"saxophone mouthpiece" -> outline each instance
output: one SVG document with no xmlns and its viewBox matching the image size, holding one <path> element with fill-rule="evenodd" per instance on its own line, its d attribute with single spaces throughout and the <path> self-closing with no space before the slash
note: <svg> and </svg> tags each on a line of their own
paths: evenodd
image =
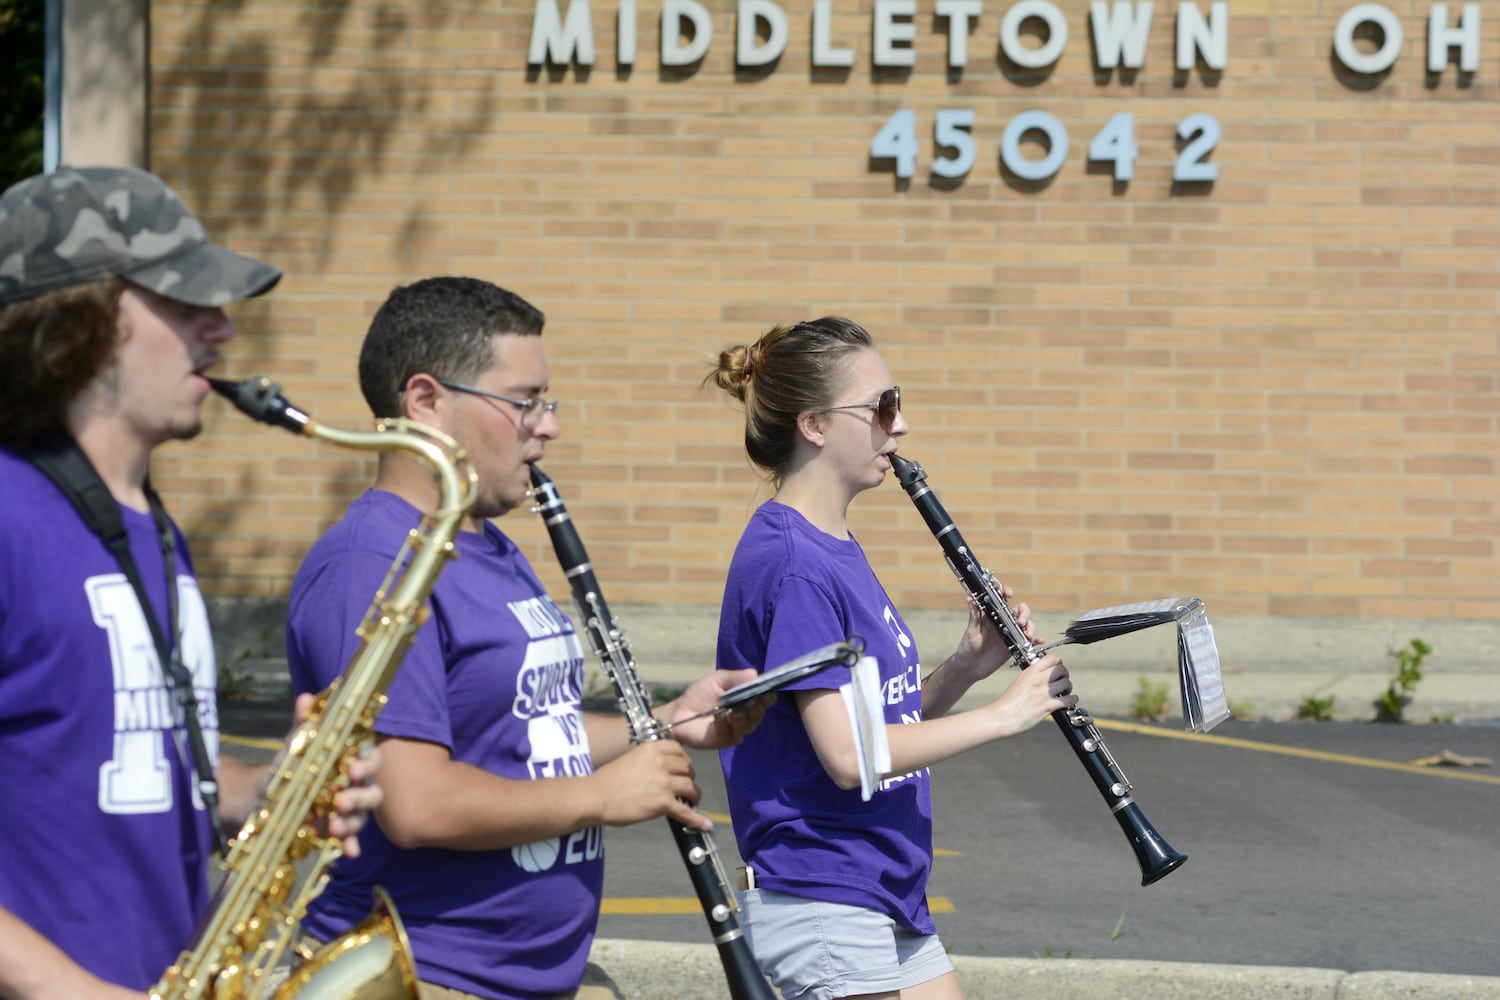
<svg viewBox="0 0 1500 1000">
<path fill-rule="evenodd" d="M 281 393 L 279 385 L 266 377 L 256 375 L 239 382 L 208 376 L 211 387 L 235 405 L 239 410 L 258 421 L 280 427 L 299 434 L 305 434 L 312 421 L 309 415 L 292 405 Z"/>
</svg>

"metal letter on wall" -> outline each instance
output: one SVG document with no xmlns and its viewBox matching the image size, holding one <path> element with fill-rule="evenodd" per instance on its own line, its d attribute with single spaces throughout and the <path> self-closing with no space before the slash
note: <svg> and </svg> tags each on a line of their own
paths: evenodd
<svg viewBox="0 0 1500 1000">
<path fill-rule="evenodd" d="M 1068 39 L 1068 26 L 1065 18 L 1056 6 L 1046 0 L 1022 0 L 1007 10 L 1000 25 L 1000 46 L 1006 57 L 1020 67 L 1035 69 L 1052 65 L 1061 57 Z M 1020 28 L 1025 21 L 1032 18 L 1041 19 L 1047 26 L 1048 39 L 1034 50 L 1020 41 Z"/>
<path fill-rule="evenodd" d="M 1186 73 L 1194 68 L 1197 56 L 1201 55 L 1206 66 L 1214 70 L 1223 70 L 1227 63 L 1228 8 L 1225 2 L 1212 2 L 1207 21 L 1194 3 L 1183 2 L 1178 7 L 1176 46 L 1176 68 Z"/>
<path fill-rule="evenodd" d="M 878 67 L 909 67 L 915 65 L 915 51 L 910 45 L 915 39 L 915 25 L 911 20 L 895 21 L 897 17 L 911 19 L 916 16 L 916 0 L 875 0 L 872 31 L 872 63 Z M 897 47 L 896 42 L 907 43 Z"/>
<path fill-rule="evenodd" d="M 1480 24 L 1479 3 L 1465 3 L 1462 8 L 1458 27 L 1452 29 L 1448 25 L 1448 5 L 1444 3 L 1434 3 L 1429 14 L 1427 70 L 1432 73 L 1441 73 L 1449 61 L 1449 50 L 1455 46 L 1460 48 L 1459 70 L 1465 73 L 1474 73 L 1478 70 L 1480 43 Z"/>
<path fill-rule="evenodd" d="M 534 10 L 531 36 L 528 49 L 528 64 L 534 66 L 549 63 L 565 66 L 575 61 L 581 66 L 592 66 L 595 58 L 590 12 L 588 0 L 570 0 L 566 19 L 560 16 L 556 0 L 537 0 Z"/>
<path fill-rule="evenodd" d="M 1374 74 L 1383 72 L 1391 67 L 1399 56 L 1403 42 L 1403 35 L 1399 20 L 1389 9 L 1379 4 L 1366 3 L 1357 5 L 1345 12 L 1336 25 L 1333 41 L 1334 52 L 1341 63 L 1353 72 L 1364 74 Z M 1366 23 L 1374 23 L 1384 36 L 1380 49 L 1370 53 L 1362 52 L 1354 43 L 1354 30 Z"/>
<path fill-rule="evenodd" d="M 786 14 L 774 0 L 739 0 L 737 18 L 736 63 L 740 66 L 762 66 L 772 64 L 784 53 L 789 37 L 789 29 Z M 763 43 L 758 43 L 757 26 L 763 22 L 768 28 L 767 40 Z"/>
<path fill-rule="evenodd" d="M 1116 0 L 1111 6 L 1100 0 L 1094 0 L 1090 5 L 1089 23 L 1094 40 L 1097 68 L 1112 69 L 1120 65 L 1131 70 L 1143 67 L 1146 46 L 1149 39 L 1154 4 L 1150 2 L 1132 4 L 1123 0 Z"/>
<path fill-rule="evenodd" d="M 661 18 L 661 61 L 663 66 L 687 66 L 699 61 L 707 52 L 712 42 L 713 30 L 712 20 L 707 10 L 695 0 L 664 0 Z M 692 39 L 683 44 L 683 20 L 690 22 L 693 28 Z"/>
</svg>

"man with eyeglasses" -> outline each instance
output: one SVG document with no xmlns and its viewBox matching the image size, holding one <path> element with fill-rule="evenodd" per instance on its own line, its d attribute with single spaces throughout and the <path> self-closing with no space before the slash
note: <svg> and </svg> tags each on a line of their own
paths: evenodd
<svg viewBox="0 0 1500 1000">
<path fill-rule="evenodd" d="M 543 315 L 523 298 L 482 280 L 445 276 L 396 289 L 373 318 L 359 358 L 360 389 L 376 418 L 402 417 L 447 432 L 465 450 L 477 469 L 477 501 L 430 599 L 431 617 L 407 652 L 376 725 L 386 800 L 361 839 L 361 858 L 342 862 L 302 926 L 319 940 L 341 934 L 369 912 L 373 886 L 388 889 L 406 926 L 423 984 L 422 998 L 617 997 L 609 978 L 586 963 L 603 893 L 603 829 L 664 816 L 702 830 L 710 821 L 689 806 L 700 798 L 688 757 L 675 740 L 630 745 L 624 718 L 581 712 L 584 655 L 573 625 L 555 605 L 514 543 L 487 519 L 504 515 L 527 500 L 530 466 L 560 432 L 556 404 L 543 398 L 550 382 L 541 340 Z M 429 472 L 403 455 L 382 455 L 374 484 L 311 550 L 293 582 L 288 621 L 288 658 L 297 690 L 320 690 L 342 670 L 360 642 L 354 632 L 409 532 L 438 499 Z M 712 709 L 722 691 L 756 676 L 747 670 L 713 672 L 655 713 L 670 723 Z M 684 721 L 673 736 L 697 747 L 733 746 L 760 720 L 764 703 L 740 719 Z"/>
</svg>

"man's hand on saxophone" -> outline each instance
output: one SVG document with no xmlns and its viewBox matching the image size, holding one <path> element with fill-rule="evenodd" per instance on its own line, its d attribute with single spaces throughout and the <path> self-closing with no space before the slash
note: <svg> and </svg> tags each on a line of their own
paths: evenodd
<svg viewBox="0 0 1500 1000">
<path fill-rule="evenodd" d="M 318 817 L 319 832 L 341 838 L 343 852 L 347 857 L 356 858 L 360 854 L 359 833 L 371 816 L 383 803 L 383 791 L 374 779 L 382 764 L 379 748 L 372 744 L 348 767 L 348 786 L 337 793 L 333 800 L 334 811 L 330 814 Z M 294 709 L 294 729 L 306 720 L 316 700 L 315 695 L 303 694 L 297 697 Z"/>
<path fill-rule="evenodd" d="M 368 752 L 350 764 L 348 786 L 333 798 L 334 809 L 329 815 L 317 817 L 317 827 L 320 833 L 341 838 L 344 853 L 352 858 L 359 855 L 358 835 L 373 811 L 381 805 L 384 793 L 374 779 L 382 764 L 378 749 L 371 745 Z M 219 775 L 220 797 L 220 813 L 227 831 L 237 831 L 265 797 L 269 781 L 283 760 L 280 753 L 271 763 L 253 764 L 226 755 L 221 758 Z M 306 720 L 315 702 L 315 695 L 303 694 L 297 698 L 294 707 L 293 731 Z"/>
</svg>

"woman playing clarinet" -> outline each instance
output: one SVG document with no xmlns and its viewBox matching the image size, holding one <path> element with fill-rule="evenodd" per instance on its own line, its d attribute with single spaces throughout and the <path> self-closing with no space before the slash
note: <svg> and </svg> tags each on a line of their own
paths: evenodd
<svg viewBox="0 0 1500 1000">
<path fill-rule="evenodd" d="M 831 316 L 773 329 L 754 343 L 725 349 L 708 378 L 744 405 L 747 456 L 768 478 L 774 495 L 754 512 L 735 550 L 725 588 L 717 649 L 718 666 L 766 668 L 857 633 L 878 661 L 892 767 L 866 802 L 862 794 L 855 740 L 839 686 L 849 681 L 848 668 L 833 668 L 792 684 L 744 744 L 721 752 L 735 835 L 748 871 L 739 901 L 756 960 L 787 1000 L 825 1000 L 844 997 L 952 1000 L 963 993 L 928 912 L 926 888 L 932 860 L 930 765 L 983 744 L 1025 732 L 1053 712 L 1076 704 L 1065 665 L 1050 654 L 1019 674 L 1001 696 L 977 710 L 947 714 L 967 688 L 1001 668 L 1011 654 L 974 605 L 956 651 L 924 676 L 915 643 L 848 526 L 848 509 L 858 495 L 883 483 L 907 426 L 898 387 L 867 330 L 847 319 Z M 1020 603 L 1016 618 L 1034 640 L 1028 607 Z"/>
</svg>

